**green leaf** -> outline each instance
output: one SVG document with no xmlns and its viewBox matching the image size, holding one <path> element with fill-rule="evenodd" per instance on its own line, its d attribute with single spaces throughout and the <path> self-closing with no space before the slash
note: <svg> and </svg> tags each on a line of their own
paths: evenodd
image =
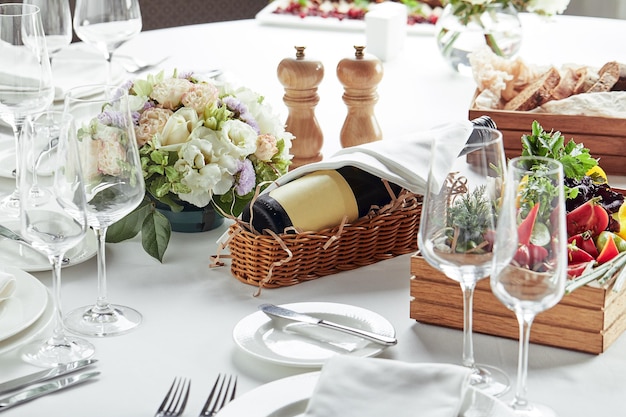
<svg viewBox="0 0 626 417">
<path fill-rule="evenodd" d="M 157 211 L 153 211 L 146 216 L 141 227 L 142 239 L 142 245 L 144 249 L 148 254 L 162 263 L 164 254 L 167 248 L 171 234 L 171 226 L 168 220 L 164 215 Z"/>
<path fill-rule="evenodd" d="M 142 223 L 143 223 L 144 219 L 153 209 L 149 199 L 144 199 L 144 201 L 134 210 L 126 216 L 117 222 L 113 224 L 107 229 L 106 242 L 113 243 L 117 243 L 135 237 L 140 232 Z"/>
</svg>

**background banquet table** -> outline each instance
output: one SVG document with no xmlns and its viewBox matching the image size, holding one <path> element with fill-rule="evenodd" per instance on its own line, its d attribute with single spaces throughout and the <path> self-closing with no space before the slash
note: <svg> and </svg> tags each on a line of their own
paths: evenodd
<svg viewBox="0 0 626 417">
<path fill-rule="evenodd" d="M 144 323 L 136 331 L 122 336 L 93 340 L 102 373 L 95 381 L 64 392 L 48 396 L 8 411 L 8 416 L 152 416 L 175 375 L 192 378 L 192 389 L 186 415 L 197 415 L 218 372 L 239 375 L 239 395 L 279 378 L 310 371 L 263 362 L 239 350 L 231 338 L 233 327 L 264 302 L 279 304 L 308 301 L 345 303 L 369 309 L 387 318 L 395 326 L 399 343 L 383 352 L 382 357 L 411 362 L 460 362 L 462 332 L 418 323 L 409 318 L 409 254 L 359 269 L 284 288 L 263 290 L 259 297 L 252 296 L 256 289 L 231 277 L 228 266 L 211 270 L 209 257 L 216 252 L 216 240 L 227 229 L 227 224 L 215 231 L 195 234 L 174 233 L 162 265 L 144 253 L 138 239 L 106 246 L 110 300 L 134 307 L 144 314 Z M 339 148 L 339 133 L 346 111 L 335 69 L 340 59 L 353 55 L 353 45 L 366 43 L 362 32 L 300 29 L 259 25 L 254 19 L 144 32 L 121 48 L 118 53 L 148 59 L 169 55 L 162 67 L 203 72 L 217 67 L 223 70 L 226 78 L 261 92 L 284 118 L 283 90 L 276 76 L 276 67 L 282 58 L 295 56 L 294 45 L 305 45 L 307 56 L 320 59 L 327 70 L 319 92 L 321 98 L 316 113 L 325 135 L 324 154 L 329 155 Z M 439 58 L 433 36 L 408 36 L 400 57 L 385 64 L 376 111 L 386 141 L 442 123 L 465 118 L 474 90 L 473 80 L 451 72 Z M 622 400 L 626 383 L 626 337 L 622 337 L 606 352 L 598 356 L 532 344 L 529 368 L 529 397 L 552 406 L 560 415 L 571 417 L 595 415 L 614 416 L 623 414 Z M 525 33 L 521 56 L 529 62 L 540 64 L 580 63 L 599 66 L 610 60 L 626 62 L 626 49 L 613 47 L 626 31 L 626 21 L 563 16 L 546 21 L 534 16 L 522 15 Z M 64 269 L 62 295 L 65 312 L 88 303 L 96 298 L 96 258 Z M 475 334 L 475 359 L 502 367 L 515 382 L 518 341 Z M 35 370 L 13 351 L 0 355 L 0 382 Z M 51 278 L 47 271 L 32 273 L 48 286 Z M 0 182 L 3 191 L 9 191 L 13 183 L 7 178 Z"/>
</svg>

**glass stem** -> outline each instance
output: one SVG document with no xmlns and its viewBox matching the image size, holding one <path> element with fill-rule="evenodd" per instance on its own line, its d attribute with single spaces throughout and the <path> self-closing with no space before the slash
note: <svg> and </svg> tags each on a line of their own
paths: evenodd
<svg viewBox="0 0 626 417">
<path fill-rule="evenodd" d="M 14 136 L 14 140 L 16 156 L 15 165 L 15 187 L 10 197 L 11 200 L 19 201 L 19 184 L 20 164 L 19 149 L 20 143 L 19 139 L 21 135 L 25 121 L 25 117 L 17 117 L 16 115 L 12 124 L 12 128 Z"/>
<path fill-rule="evenodd" d="M 60 294 L 61 282 L 61 273 L 62 255 L 50 255 L 49 259 L 52 265 L 52 284 L 51 289 L 52 294 L 54 325 L 52 335 L 49 344 L 56 346 L 65 345 L 67 344 L 63 323 L 63 318 L 61 306 L 61 298 Z"/>
<path fill-rule="evenodd" d="M 97 314 L 105 314 L 111 312 L 111 307 L 107 299 L 106 256 L 105 254 L 106 250 L 106 235 L 107 227 L 93 228 L 97 239 L 97 261 L 98 283 L 98 295 L 96 303 L 93 309 Z"/>
<path fill-rule="evenodd" d="M 529 408 L 527 397 L 527 385 L 528 359 L 529 343 L 531 326 L 534 319 L 534 314 L 518 312 L 517 317 L 519 325 L 519 354 L 518 359 L 517 382 L 516 392 L 512 407 L 517 410 L 525 410 Z"/>
<path fill-rule="evenodd" d="M 473 348 L 473 296 L 476 283 L 468 283 L 462 282 L 461 287 L 463 295 L 463 357 L 462 361 L 463 365 L 470 368 L 474 368 L 475 364 Z"/>
</svg>

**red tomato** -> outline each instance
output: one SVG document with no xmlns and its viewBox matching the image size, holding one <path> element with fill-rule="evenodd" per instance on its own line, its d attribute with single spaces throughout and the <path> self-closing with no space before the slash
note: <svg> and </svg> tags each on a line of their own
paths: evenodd
<svg viewBox="0 0 626 417">
<path fill-rule="evenodd" d="M 574 245 L 583 250 L 589 254 L 595 259 L 599 253 L 595 243 L 592 236 L 591 232 L 587 231 L 573 236 L 568 239 L 568 243 L 571 245 Z"/>
<path fill-rule="evenodd" d="M 607 228 L 609 224 L 609 215 L 605 208 L 600 205 L 594 205 L 593 210 L 594 208 L 594 216 L 592 224 L 590 229 L 595 237 L 596 236 Z"/>
<path fill-rule="evenodd" d="M 567 271 L 568 277 L 572 278 L 580 276 L 589 266 L 591 264 L 593 264 L 593 262 L 581 262 L 579 263 L 574 264 L 570 264 L 568 265 L 568 269 Z"/>
<path fill-rule="evenodd" d="M 584 250 L 572 244 L 568 245 L 568 264 L 574 264 L 583 262 L 587 262 L 594 261 L 594 257 Z"/>
</svg>

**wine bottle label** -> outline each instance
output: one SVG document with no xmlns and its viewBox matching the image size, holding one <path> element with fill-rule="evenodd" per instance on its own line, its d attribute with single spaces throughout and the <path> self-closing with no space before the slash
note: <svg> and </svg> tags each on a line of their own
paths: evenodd
<svg viewBox="0 0 626 417">
<path fill-rule="evenodd" d="M 351 187 L 341 174 L 333 170 L 322 170 L 303 176 L 292 182 L 271 191 L 268 195 L 276 200 L 285 210 L 295 227 L 304 231 L 317 231 L 339 225 L 345 215 L 350 223 L 359 218 L 358 206 Z M 297 190 L 292 189 L 296 186 Z"/>
</svg>

